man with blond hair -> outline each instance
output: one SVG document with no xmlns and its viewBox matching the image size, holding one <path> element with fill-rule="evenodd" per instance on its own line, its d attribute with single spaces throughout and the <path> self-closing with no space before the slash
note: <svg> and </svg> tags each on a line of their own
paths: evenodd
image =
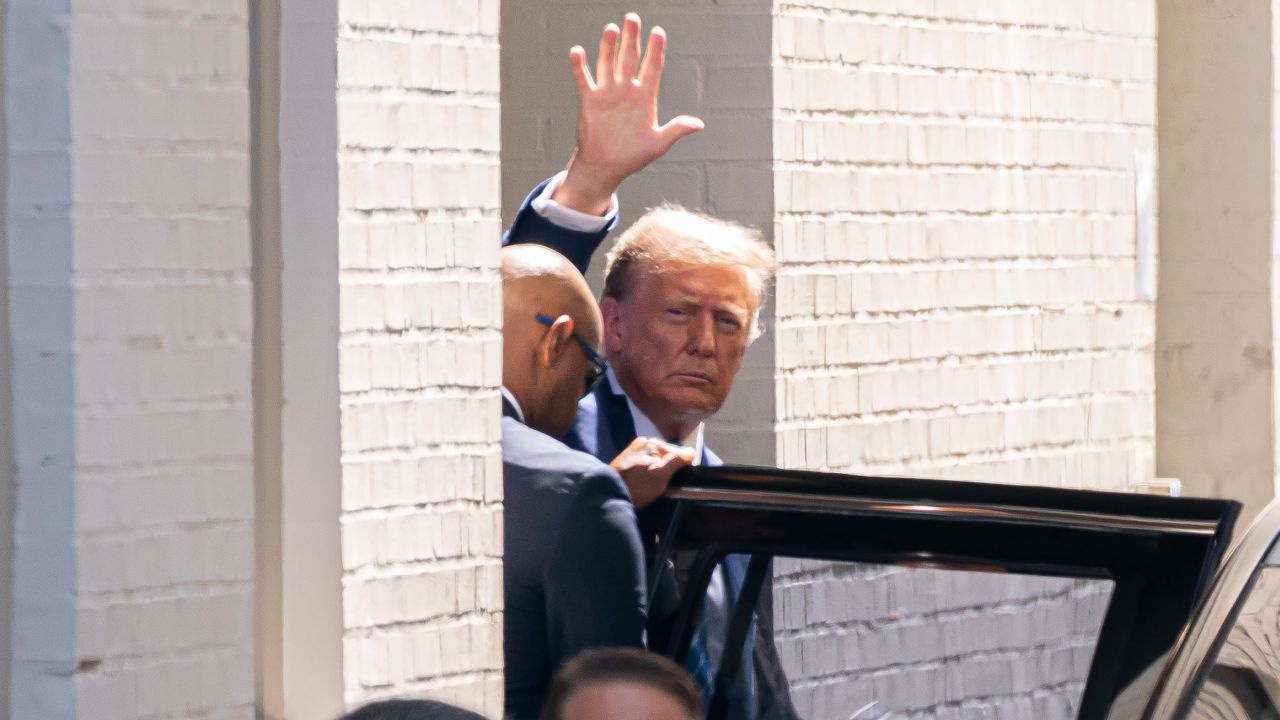
<svg viewBox="0 0 1280 720">
<path fill-rule="evenodd" d="M 750 343 L 761 331 L 759 316 L 776 266 L 773 251 L 757 230 L 671 205 L 649 211 L 624 233 L 609 252 L 601 307 L 607 368 L 604 381 L 579 402 L 577 418 L 564 442 L 608 462 L 638 436 L 658 437 L 694 449 L 695 464 L 723 464 L 703 443 L 703 425 L 724 403 Z M 603 32 L 595 82 L 586 69 L 585 53 L 575 46 L 569 56 L 579 94 L 578 143 L 567 170 L 533 189 L 503 241 L 507 244 L 536 243 L 557 249 L 583 271 L 618 217 L 615 192 L 623 180 L 662 156 L 680 138 L 702 128 L 701 121 L 683 116 L 659 127 L 656 102 L 666 36 L 655 27 L 642 65 L 640 58 L 640 19 L 631 13 L 620 30 L 610 23 Z M 741 671 L 727 689 L 729 719 L 796 718 L 773 643 L 771 591 L 762 594 L 742 652 Z M 746 556 L 728 556 L 712 574 L 702 617 L 685 665 L 708 695 L 712 673 L 722 660 L 730 612 L 746 577 Z M 644 507 L 666 489 L 656 484 L 644 490 L 628 487 L 637 507 Z M 665 615 L 660 592 L 650 612 L 650 629 Z M 662 582 L 671 586 L 675 580 L 669 572 Z"/>
</svg>

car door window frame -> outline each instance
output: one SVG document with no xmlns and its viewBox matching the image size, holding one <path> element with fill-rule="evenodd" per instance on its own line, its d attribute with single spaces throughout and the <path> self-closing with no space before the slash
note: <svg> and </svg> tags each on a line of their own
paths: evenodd
<svg viewBox="0 0 1280 720">
<path fill-rule="evenodd" d="M 966 483 L 857 477 L 743 468 L 702 468 L 684 472 L 667 501 L 666 529 L 654 554 L 651 576 L 655 578 L 675 547 L 694 545 L 699 550 L 686 587 L 698 590 L 684 597 L 666 652 L 680 662 L 688 650 L 703 594 L 716 561 L 730 552 L 866 562 L 931 562 L 945 565 L 986 564 L 1010 571 L 1065 577 L 1106 577 L 1116 582 L 1081 702 L 1081 717 L 1102 717 L 1122 685 L 1137 675 L 1141 661 L 1154 662 L 1176 639 L 1219 558 L 1240 506 L 1226 501 L 1173 501 L 1116 494 L 1017 488 Z M 784 524 L 831 516 L 862 518 L 859 522 L 891 527 L 904 524 L 958 537 L 961 526 L 978 553 L 908 552 L 901 543 L 869 540 L 854 548 L 836 548 L 828 542 L 781 542 L 779 537 L 761 540 L 694 527 L 717 513 L 724 517 L 772 516 Z M 1150 583 L 1169 579 L 1150 575 L 1158 570 L 1141 566 L 1139 559 L 1181 564 L 1162 543 L 1176 543 L 1179 538 L 1201 538 L 1184 544 L 1200 549 L 1201 562 L 1180 569 L 1184 603 L 1158 622 L 1136 620 L 1151 599 Z M 991 537 L 975 542 L 974 537 L 990 535 L 1037 537 L 1050 530 L 1085 537 L 1116 539 L 1130 552 L 1151 546 L 1127 559 L 1118 549 L 1092 548 L 1105 562 L 1075 554 L 1067 547 L 1044 552 L 1047 563 L 1003 549 Z M 726 657 L 740 648 L 725 648 Z"/>
<path fill-rule="evenodd" d="M 1280 498 L 1267 506 L 1250 527 L 1231 548 L 1183 636 L 1172 653 L 1170 661 L 1158 682 L 1145 717 L 1154 720 L 1169 720 L 1182 717 L 1190 710 L 1197 696 L 1211 672 L 1222 646 L 1226 641 L 1260 575 L 1280 543 Z"/>
</svg>

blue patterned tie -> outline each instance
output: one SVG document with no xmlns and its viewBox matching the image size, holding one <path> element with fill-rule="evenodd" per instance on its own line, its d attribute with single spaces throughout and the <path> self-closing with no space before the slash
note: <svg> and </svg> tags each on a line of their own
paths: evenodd
<svg viewBox="0 0 1280 720">
<path fill-rule="evenodd" d="M 714 671 L 708 651 L 707 629 L 705 617 L 696 626 L 686 659 L 684 668 L 693 678 L 702 695 L 703 703 L 702 714 L 704 718 L 710 710 L 710 703 L 714 688 Z M 667 442 L 673 445 L 684 446 L 683 440 L 679 438 L 666 438 Z M 700 464 L 701 458 L 697 458 L 693 464 Z M 704 606 L 703 613 L 708 611 Z"/>
<path fill-rule="evenodd" d="M 704 623 L 699 623 L 695 630 L 685 662 L 685 670 L 690 673 L 701 692 L 703 701 L 702 716 L 705 717 L 709 711 L 713 685 L 713 671 L 706 647 L 705 627 Z"/>
</svg>

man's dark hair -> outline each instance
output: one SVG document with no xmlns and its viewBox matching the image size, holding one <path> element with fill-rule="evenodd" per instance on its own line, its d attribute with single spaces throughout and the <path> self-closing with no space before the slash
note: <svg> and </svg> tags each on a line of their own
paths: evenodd
<svg viewBox="0 0 1280 720">
<path fill-rule="evenodd" d="M 633 648 L 610 647 L 585 650 L 560 667 L 554 676 L 539 720 L 558 720 L 568 699 L 577 691 L 590 686 L 618 682 L 623 682 L 643 685 L 664 691 L 679 702 L 691 718 L 700 718 L 702 698 L 691 677 L 681 668 L 665 656 Z"/>
<path fill-rule="evenodd" d="M 417 699 L 390 699 L 372 702 L 342 716 L 339 720 L 487 720 L 484 716 L 440 701 Z"/>
</svg>

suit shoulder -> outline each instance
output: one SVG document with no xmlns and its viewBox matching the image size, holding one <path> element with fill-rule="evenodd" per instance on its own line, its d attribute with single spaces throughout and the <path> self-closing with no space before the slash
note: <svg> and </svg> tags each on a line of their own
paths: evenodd
<svg viewBox="0 0 1280 720">
<path fill-rule="evenodd" d="M 603 475 L 617 477 L 615 472 L 606 464 L 593 456 L 569 447 L 559 440 L 525 425 L 511 418 L 504 418 L 502 425 L 503 464 L 532 471 L 551 471 L 561 474 L 583 477 Z"/>
<path fill-rule="evenodd" d="M 574 423 L 562 441 L 571 448 L 585 452 L 594 456 L 597 455 L 598 445 L 596 435 L 596 430 L 598 423 L 598 407 L 594 393 L 590 393 L 579 401 L 578 408 Z"/>
</svg>

